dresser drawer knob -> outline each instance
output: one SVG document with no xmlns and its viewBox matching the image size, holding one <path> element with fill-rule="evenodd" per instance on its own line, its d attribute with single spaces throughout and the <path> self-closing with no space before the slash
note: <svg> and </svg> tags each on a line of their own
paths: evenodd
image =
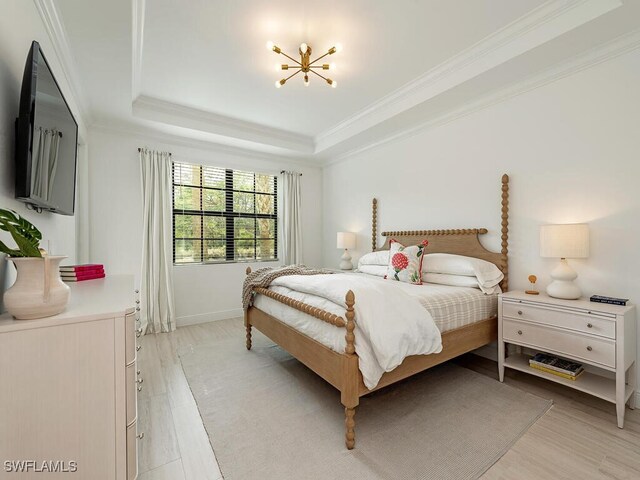
<svg viewBox="0 0 640 480">
<path fill-rule="evenodd" d="M 140 304 L 140 300 L 136 300 L 135 302 L 136 304 Z"/>
<path fill-rule="evenodd" d="M 522 335 L 523 334 L 522 330 L 519 330 L 517 331 L 518 335 Z"/>
<path fill-rule="evenodd" d="M 136 309 L 136 311 L 140 311 L 140 307 L 138 307 L 140 306 L 136 307 L 135 311 Z"/>
<path fill-rule="evenodd" d="M 144 432 L 139 433 L 136 437 L 138 439 L 143 439 L 144 437 Z"/>
<path fill-rule="evenodd" d="M 593 350 L 591 346 L 587 346 L 587 350 L 590 351 L 592 351 Z"/>
<path fill-rule="evenodd" d="M 588 323 L 587 326 L 589 328 L 593 328 L 593 325 L 590 323 Z"/>
<path fill-rule="evenodd" d="M 142 329 L 137 329 L 136 332 L 136 338 L 137 338 L 141 337 L 142 333 Z"/>
<path fill-rule="evenodd" d="M 140 375 L 141 374 L 141 370 L 137 370 L 137 375 Z"/>
<path fill-rule="evenodd" d="M 139 292 L 138 288 L 137 290 L 136 288 L 135 293 L 138 294 Z"/>
<path fill-rule="evenodd" d="M 138 380 L 135 381 L 139 384 L 142 384 L 144 382 L 143 378 L 139 378 Z"/>
<path fill-rule="evenodd" d="M 522 315 L 524 313 L 520 310 L 517 311 L 518 315 Z"/>
<path fill-rule="evenodd" d="M 137 391 L 140 392 L 142 391 L 142 386 L 139 385 L 137 388 Z"/>
<path fill-rule="evenodd" d="M 141 345 L 137 345 L 136 347 L 136 351 L 139 351 L 142 347 Z"/>
</svg>

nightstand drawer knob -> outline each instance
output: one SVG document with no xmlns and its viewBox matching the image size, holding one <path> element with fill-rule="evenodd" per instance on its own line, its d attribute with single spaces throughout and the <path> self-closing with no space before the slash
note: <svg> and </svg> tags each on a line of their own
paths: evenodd
<svg viewBox="0 0 640 480">
<path fill-rule="evenodd" d="M 587 326 L 589 328 L 593 328 L 593 325 L 590 323 L 588 323 Z"/>
<path fill-rule="evenodd" d="M 592 351 L 593 350 L 591 346 L 587 346 L 587 350 L 590 351 Z"/>
<path fill-rule="evenodd" d="M 522 330 L 519 330 L 517 331 L 518 335 L 522 335 L 523 331 L 522 333 Z"/>
<path fill-rule="evenodd" d="M 517 313 L 519 314 L 517 315 L 521 315 L 524 313 L 520 310 L 519 309 Z"/>
</svg>

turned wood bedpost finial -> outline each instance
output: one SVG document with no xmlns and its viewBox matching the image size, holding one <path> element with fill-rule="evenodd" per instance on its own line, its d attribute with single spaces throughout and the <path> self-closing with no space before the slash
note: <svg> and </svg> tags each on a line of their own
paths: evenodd
<svg viewBox="0 0 640 480">
<path fill-rule="evenodd" d="M 246 269 L 246 275 L 249 275 L 252 271 L 251 267 L 249 265 Z"/>
<path fill-rule="evenodd" d="M 377 247 L 377 199 L 373 197 L 372 204 L 372 251 L 376 251 Z"/>
<path fill-rule="evenodd" d="M 345 299 L 347 308 L 346 311 L 346 330 L 347 332 L 345 337 L 346 339 L 346 344 L 345 353 L 350 355 L 355 353 L 355 333 L 354 335 L 355 324 L 354 319 L 355 315 L 353 306 L 355 302 L 355 296 L 353 291 L 349 290 L 346 295 Z"/>
<path fill-rule="evenodd" d="M 508 289 L 508 227 L 509 223 L 508 219 L 509 207 L 509 176 L 505 173 L 502 177 L 502 186 L 501 203 L 502 207 L 501 216 L 501 239 L 502 269 L 504 276 L 502 283 L 502 290 L 506 292 Z"/>
</svg>

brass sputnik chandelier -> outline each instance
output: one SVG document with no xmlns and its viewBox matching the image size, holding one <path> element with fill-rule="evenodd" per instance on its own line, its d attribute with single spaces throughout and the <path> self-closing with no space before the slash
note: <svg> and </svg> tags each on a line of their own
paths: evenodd
<svg viewBox="0 0 640 480">
<path fill-rule="evenodd" d="M 266 43 L 267 49 L 279 54 L 283 55 L 294 62 L 295 65 L 281 64 L 279 70 L 287 71 L 287 74 L 291 70 L 295 70 L 291 75 L 275 82 L 276 89 L 282 87 L 289 79 L 302 72 L 304 75 L 304 85 L 309 86 L 309 73 L 314 74 L 322 79 L 333 88 L 337 88 L 337 82 L 320 74 L 315 70 L 335 70 L 335 64 L 316 64 L 322 59 L 328 55 L 332 55 L 342 49 L 339 44 L 331 48 L 324 54 L 314 60 L 309 60 L 313 49 L 304 42 L 299 46 L 300 61 L 293 58 L 282 51 L 280 47 L 276 46 L 272 41 Z"/>
</svg>

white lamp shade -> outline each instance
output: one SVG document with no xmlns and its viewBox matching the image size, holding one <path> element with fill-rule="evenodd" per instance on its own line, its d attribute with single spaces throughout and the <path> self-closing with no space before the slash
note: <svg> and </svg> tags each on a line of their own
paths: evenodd
<svg viewBox="0 0 640 480">
<path fill-rule="evenodd" d="M 559 224 L 555 225 L 542 225 L 540 231 L 540 254 L 542 257 L 565 258 L 587 258 L 589 255 L 589 230 L 587 224 Z"/>
<path fill-rule="evenodd" d="M 355 248 L 356 244 L 356 234 L 351 232 L 337 232 L 337 248 L 344 249 L 351 249 Z"/>
</svg>

